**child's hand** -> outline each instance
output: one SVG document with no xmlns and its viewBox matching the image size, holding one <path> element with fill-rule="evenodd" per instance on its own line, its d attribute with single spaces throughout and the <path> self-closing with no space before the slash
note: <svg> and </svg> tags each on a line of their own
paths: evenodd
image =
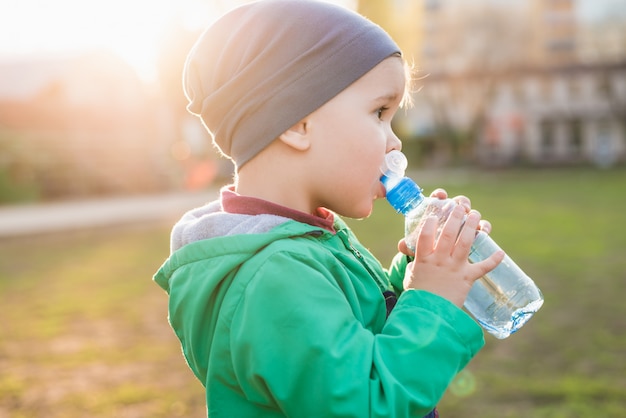
<svg viewBox="0 0 626 418">
<path fill-rule="evenodd" d="M 462 205 L 465 209 L 468 214 L 471 207 L 471 202 L 466 196 L 460 195 L 452 198 L 457 204 Z M 398 242 L 398 248 L 399 252 L 412 257 L 415 254 L 407 247 L 404 237 Z M 481 219 L 479 223 L 478 229 L 488 234 L 491 232 L 492 227 L 489 221 Z M 431 193 L 430 197 L 436 197 L 440 199 L 447 199 L 447 193 L 444 189 L 438 188 Z"/>
<path fill-rule="evenodd" d="M 426 290 L 444 297 L 461 308 L 474 281 L 495 268 L 503 260 L 504 252 L 498 251 L 485 260 L 473 264 L 468 261 L 469 252 L 475 237 L 476 230 L 481 229 L 480 224 L 481 218 L 479 212 L 469 209 L 469 199 L 461 196 L 454 199 L 460 204 L 453 211 L 446 222 L 438 239 L 436 238 L 437 230 L 437 219 L 433 217 L 425 219 L 417 238 L 414 261 L 408 264 L 405 272 L 404 289 L 419 289 Z M 438 190 L 432 194 L 439 198 L 438 192 L 445 196 L 445 191 Z M 483 230 L 490 229 L 489 223 L 483 223 Z M 463 224 L 463 218 L 467 216 Z"/>
</svg>

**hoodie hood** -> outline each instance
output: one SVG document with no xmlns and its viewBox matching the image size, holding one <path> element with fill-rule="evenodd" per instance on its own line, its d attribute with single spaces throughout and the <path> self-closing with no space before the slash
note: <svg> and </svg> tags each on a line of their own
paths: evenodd
<svg viewBox="0 0 626 418">
<path fill-rule="evenodd" d="M 275 227 L 288 221 L 288 218 L 274 215 L 254 215 L 234 214 L 223 212 L 220 201 L 215 201 L 205 206 L 194 209 L 186 213 L 176 224 L 172 230 L 170 248 L 171 254 L 186 245 L 197 241 L 219 237 L 243 234 L 255 234 L 268 232 Z"/>
<path fill-rule="evenodd" d="M 204 206 L 190 210 L 176 223 L 172 230 L 170 244 L 170 256 L 155 275 L 154 280 L 169 293 L 170 289 L 169 280 L 174 272 L 181 266 L 201 260 L 222 259 L 220 263 L 221 268 L 213 272 L 220 275 L 244 262 L 274 240 L 303 235 L 321 235 L 325 232 L 317 227 L 297 222 L 289 218 L 269 214 L 255 215 L 235 214 L 223 212 L 220 201 L 214 201 Z M 204 240 L 213 240 L 210 246 L 204 245 Z M 247 235 L 245 239 L 241 239 L 242 234 Z M 229 260 L 225 264 L 223 260 Z"/>
</svg>

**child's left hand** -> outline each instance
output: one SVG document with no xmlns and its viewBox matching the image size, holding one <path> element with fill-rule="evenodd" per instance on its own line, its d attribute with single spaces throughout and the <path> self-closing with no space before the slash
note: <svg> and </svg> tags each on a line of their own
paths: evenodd
<svg viewBox="0 0 626 418">
<path fill-rule="evenodd" d="M 467 215 L 471 209 L 471 202 L 469 198 L 462 195 L 451 198 L 456 202 L 464 207 Z M 398 250 L 402 253 L 409 256 L 413 256 L 415 254 L 407 246 L 404 237 L 398 242 Z M 479 223 L 479 227 L 478 229 L 488 234 L 491 232 L 492 227 L 489 221 L 481 219 Z M 431 193 L 430 197 L 435 197 L 441 199 L 447 199 L 448 197 L 447 193 L 444 189 L 438 188 Z"/>
</svg>

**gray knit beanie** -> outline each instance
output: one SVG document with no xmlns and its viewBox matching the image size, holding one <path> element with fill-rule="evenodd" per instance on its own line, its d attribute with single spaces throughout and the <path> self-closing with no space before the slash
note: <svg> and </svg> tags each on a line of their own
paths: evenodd
<svg viewBox="0 0 626 418">
<path fill-rule="evenodd" d="M 302 0 L 262 0 L 239 7 L 226 14 L 204 32 L 189 53 L 184 72 L 184 90 L 189 101 L 188 110 L 201 118 L 220 150 L 240 167 L 261 151 L 284 132 L 335 96 L 386 58 L 401 50 L 383 29 L 360 15 L 345 8 L 320 1 Z"/>
</svg>

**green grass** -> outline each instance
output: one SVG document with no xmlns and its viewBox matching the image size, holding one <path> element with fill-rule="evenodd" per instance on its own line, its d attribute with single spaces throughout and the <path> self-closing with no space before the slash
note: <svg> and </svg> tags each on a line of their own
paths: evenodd
<svg viewBox="0 0 626 418">
<path fill-rule="evenodd" d="M 527 171 L 459 172 L 438 176 L 416 173 L 414 177 L 428 193 L 436 186 L 446 187 L 450 195 L 465 194 L 493 225 L 492 236 L 537 283 L 545 295 L 545 305 L 522 330 L 504 341 L 486 335 L 487 345 L 453 384 L 439 406 L 442 417 L 548 418 L 623 417 L 626 406 L 626 306 L 623 295 L 626 278 L 626 227 L 622 219 L 626 200 L 626 170 L 537 170 Z M 169 225 L 150 228 L 116 229 L 0 241 L 0 302 L 2 317 L 0 328 L 0 417 L 101 417 L 124 416 L 151 417 L 204 417 L 204 391 L 184 364 L 178 343 L 167 323 L 166 295 L 149 279 L 168 254 Z M 371 219 L 350 222 L 362 241 L 385 263 L 391 259 L 402 232 L 402 219 L 383 201 L 378 201 Z"/>
<path fill-rule="evenodd" d="M 152 417 L 205 416 L 204 391 L 185 367 L 176 338 L 167 325 L 167 302 L 165 293 L 149 279 L 168 254 L 168 226 L 149 229 L 90 231 L 63 236 L 20 239 L 0 243 L 0 305 L 4 314 L 0 332 L 0 416 L 23 417 L 104 417 L 123 416 Z"/>
</svg>

